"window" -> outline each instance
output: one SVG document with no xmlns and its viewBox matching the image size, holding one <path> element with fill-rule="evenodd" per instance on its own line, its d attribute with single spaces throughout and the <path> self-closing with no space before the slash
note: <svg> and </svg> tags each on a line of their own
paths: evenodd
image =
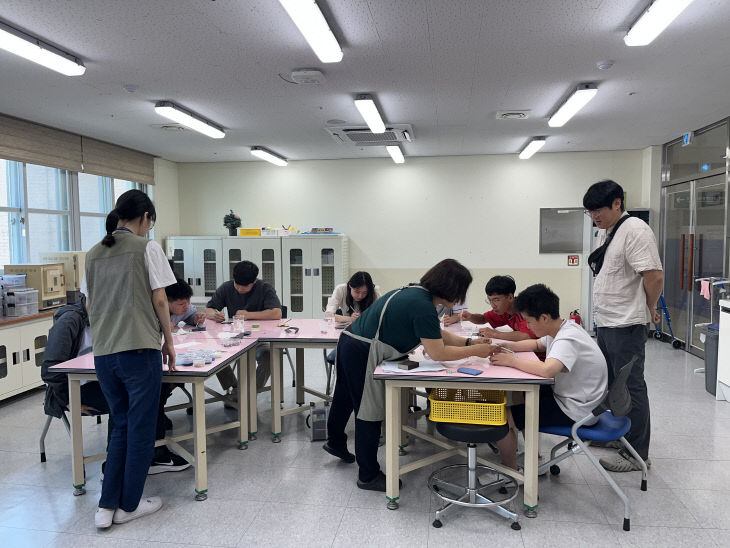
<svg viewBox="0 0 730 548">
<path fill-rule="evenodd" d="M 133 182 L 37 165 L 0 159 L 0 269 L 4 264 L 40 262 L 40 254 L 44 252 L 80 249 L 86 251 L 101 240 L 105 234 L 105 219 L 120 194 L 131 189 L 147 190 L 146 186 Z"/>
</svg>

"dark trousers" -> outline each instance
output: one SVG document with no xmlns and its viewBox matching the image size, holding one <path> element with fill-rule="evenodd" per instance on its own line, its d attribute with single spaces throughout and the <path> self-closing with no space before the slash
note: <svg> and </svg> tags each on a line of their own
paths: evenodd
<svg viewBox="0 0 730 548">
<path fill-rule="evenodd" d="M 328 420 L 328 444 L 332 447 L 346 447 L 347 437 L 345 430 L 351 414 L 358 413 L 363 393 L 370 345 L 352 338 L 344 334 L 339 340 L 337 348 L 337 377 Z M 371 481 L 379 474 L 380 468 L 377 458 L 377 454 L 382 422 L 364 421 L 356 418 L 355 425 L 355 454 L 359 469 L 359 479 L 364 482 Z"/>
<path fill-rule="evenodd" d="M 99 507 L 110 509 L 120 508 L 128 512 L 134 511 L 140 501 L 153 453 L 162 375 L 160 350 L 147 350 L 128 351 L 102 356 L 95 356 L 95 367 L 98 379 L 109 407 L 114 426 L 108 448 L 106 466 Z"/>
<path fill-rule="evenodd" d="M 634 326 L 615 328 L 600 327 L 596 329 L 597 342 L 606 359 L 608 366 L 608 381 L 610 387 L 622 367 L 628 363 L 633 356 L 638 356 L 627 382 L 627 387 L 631 396 L 632 408 L 628 415 L 633 426 L 625 437 L 643 459 L 648 457 L 650 438 L 650 412 L 647 387 L 644 377 L 645 347 L 648 335 L 648 325 L 634 325 Z"/>
</svg>

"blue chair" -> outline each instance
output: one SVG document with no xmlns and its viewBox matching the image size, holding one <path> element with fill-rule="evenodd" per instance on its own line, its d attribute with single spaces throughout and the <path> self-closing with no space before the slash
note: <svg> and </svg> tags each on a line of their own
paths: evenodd
<svg viewBox="0 0 730 548">
<path fill-rule="evenodd" d="M 600 464 L 589 448 L 592 442 L 620 441 L 642 468 L 641 491 L 647 491 L 647 465 L 624 437 L 631 429 L 631 421 L 627 415 L 631 408 L 631 399 L 626 383 L 637 357 L 635 355 L 620 371 L 602 402 L 588 415 L 571 426 L 540 426 L 540 432 L 568 438 L 552 448 L 550 460 L 539 467 L 539 473 L 549 468 L 552 475 L 560 474 L 559 462 L 575 454 L 584 453 L 624 503 L 624 513 L 623 530 L 630 531 L 630 504 L 626 495 L 609 474 Z M 595 417 L 599 420 L 591 426 L 583 426 Z M 557 454 L 562 448 L 567 448 L 563 453 Z"/>
</svg>

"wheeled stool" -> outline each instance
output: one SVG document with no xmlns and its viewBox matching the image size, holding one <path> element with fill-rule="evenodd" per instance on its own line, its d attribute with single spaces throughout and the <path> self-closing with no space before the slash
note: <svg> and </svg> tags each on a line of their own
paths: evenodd
<svg viewBox="0 0 730 548">
<path fill-rule="evenodd" d="M 477 444 L 495 442 L 505 437 L 509 430 L 508 425 L 492 426 L 441 422 L 437 422 L 436 426 L 439 433 L 449 440 L 467 443 L 467 463 L 445 466 L 436 471 L 429 477 L 428 486 L 445 504 L 436 514 L 432 525 L 439 529 L 442 525 L 441 517 L 456 506 L 462 506 L 476 508 L 484 508 L 512 521 L 511 527 L 515 530 L 521 530 L 517 514 L 505 507 L 515 499 L 519 490 L 517 483 L 514 479 L 486 466 L 477 464 Z M 466 485 L 458 484 L 459 476 L 463 477 L 464 469 L 466 473 Z M 488 482 L 483 482 L 485 475 L 489 478 Z"/>
</svg>

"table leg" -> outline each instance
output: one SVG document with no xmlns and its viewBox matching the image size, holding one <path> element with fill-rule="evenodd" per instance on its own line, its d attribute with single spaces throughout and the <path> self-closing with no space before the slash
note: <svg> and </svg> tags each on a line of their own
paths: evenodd
<svg viewBox="0 0 730 548">
<path fill-rule="evenodd" d="M 249 414 L 248 412 L 249 427 L 249 440 L 257 440 L 257 398 L 256 375 L 256 352 L 254 347 L 246 353 L 247 368 L 248 376 L 247 374 L 248 384 L 247 382 Z"/>
<path fill-rule="evenodd" d="M 192 386 L 193 390 L 193 432 L 194 438 L 196 495 L 194 500 L 202 501 L 207 499 L 207 459 L 205 415 L 205 401 L 204 382 L 193 382 Z"/>
<path fill-rule="evenodd" d="M 304 389 L 304 348 L 296 348 L 296 360 L 295 364 L 296 378 L 296 401 L 299 406 L 303 405 L 305 396 Z"/>
<path fill-rule="evenodd" d="M 246 355 L 238 359 L 236 363 L 238 370 L 239 394 L 238 406 L 239 436 L 239 449 L 244 450 L 248 448 L 248 404 L 247 400 L 248 396 L 248 364 Z"/>
<path fill-rule="evenodd" d="M 401 425 L 405 425 L 409 424 L 409 414 L 410 392 L 410 387 L 399 388 L 400 392 L 400 409 Z M 409 438 L 408 433 L 404 432 L 401 427 L 400 431 L 399 442 L 399 455 L 403 456 L 407 454 L 406 448 L 409 444 Z"/>
<path fill-rule="evenodd" d="M 282 367 L 280 358 L 281 350 L 278 346 L 272 344 L 271 353 L 271 388 L 272 428 L 273 442 L 278 444 L 281 440 L 281 387 Z"/>
<path fill-rule="evenodd" d="M 69 377 L 69 397 L 70 419 L 72 462 L 72 468 L 74 492 L 74 496 L 79 496 L 85 494 L 85 478 L 83 448 L 82 418 L 81 414 L 80 379 L 73 379 Z"/>
<path fill-rule="evenodd" d="M 527 517 L 536 517 L 538 502 L 538 478 L 537 474 L 539 437 L 538 433 L 539 417 L 539 385 L 532 385 L 525 392 L 525 427 L 524 436 L 525 440 L 524 463 L 524 501 L 525 513 Z"/>
<path fill-rule="evenodd" d="M 399 505 L 399 446 L 401 427 L 401 415 L 400 411 L 401 401 L 401 388 L 392 386 L 386 380 L 385 389 L 386 444 L 386 497 L 388 501 L 387 508 L 393 510 L 397 509 Z"/>
</svg>

